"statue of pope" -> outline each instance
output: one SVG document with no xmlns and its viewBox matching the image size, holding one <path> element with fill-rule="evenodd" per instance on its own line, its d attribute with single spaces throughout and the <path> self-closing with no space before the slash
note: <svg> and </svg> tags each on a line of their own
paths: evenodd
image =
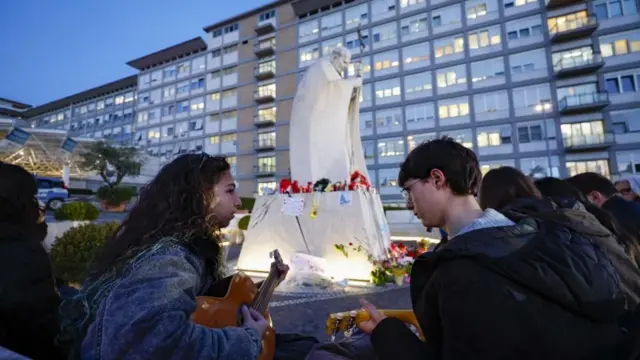
<svg viewBox="0 0 640 360">
<path fill-rule="evenodd" d="M 312 182 L 327 178 L 334 182 L 347 180 L 353 171 L 358 171 L 368 178 L 367 170 L 359 130 L 359 105 L 362 87 L 362 78 L 358 76 L 353 78 L 343 78 L 351 60 L 351 54 L 346 48 L 338 47 L 332 51 L 330 58 L 322 58 L 309 67 L 298 87 L 293 103 L 290 121 L 290 156 L 291 178 L 301 183 Z"/>
</svg>

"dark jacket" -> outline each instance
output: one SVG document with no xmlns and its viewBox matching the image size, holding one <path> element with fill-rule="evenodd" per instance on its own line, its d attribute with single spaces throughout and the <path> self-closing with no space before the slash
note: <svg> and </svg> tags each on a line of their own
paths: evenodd
<svg viewBox="0 0 640 360">
<path fill-rule="evenodd" d="M 616 322 L 624 311 L 625 301 L 617 272 L 604 252 L 589 239 L 578 235 L 555 223 L 528 218 L 513 226 L 498 227 L 475 230 L 455 237 L 437 252 L 424 253 L 413 263 L 411 293 L 413 307 L 427 341 L 421 342 L 401 321 L 389 318 L 382 321 L 372 333 L 372 342 L 381 360 L 392 359 L 579 359 L 587 358 L 606 359 L 621 332 Z"/>
<path fill-rule="evenodd" d="M 54 342 L 59 329 L 58 316 L 59 296 L 56 290 L 50 260 L 39 240 L 26 237 L 10 224 L 0 223 L 0 271 L 2 275 L 0 279 L 0 346 L 33 359 L 59 359 L 60 353 Z"/>
<path fill-rule="evenodd" d="M 640 301 L 640 269 L 636 266 L 635 261 L 628 256 L 612 234 L 591 213 L 587 212 L 581 203 L 573 199 L 555 199 L 551 200 L 529 199 L 519 199 L 500 211 L 506 216 L 516 222 L 530 216 L 541 218 L 559 223 L 592 240 L 600 247 L 609 258 L 620 275 L 621 282 L 627 301 L 628 310 L 632 311 Z"/>
</svg>

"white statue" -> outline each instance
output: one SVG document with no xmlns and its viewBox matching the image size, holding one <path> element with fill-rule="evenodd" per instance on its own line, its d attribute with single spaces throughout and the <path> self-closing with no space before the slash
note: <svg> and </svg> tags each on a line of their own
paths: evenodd
<svg viewBox="0 0 640 360">
<path fill-rule="evenodd" d="M 237 265 L 238 269 L 244 271 L 269 271 L 271 259 L 266 255 L 277 247 L 283 258 L 292 263 L 292 279 L 308 279 L 309 271 L 328 276 L 338 280 L 346 278 L 369 281 L 372 267 L 368 257 L 380 258 L 385 255 L 390 243 L 390 235 L 379 194 L 359 189 L 355 191 L 344 192 L 303 193 L 290 195 L 279 193 L 258 197 L 253 208 L 251 219 Z M 358 119 L 362 77 L 342 78 L 352 58 L 345 48 L 336 48 L 329 59 L 322 59 L 309 68 L 299 86 L 293 104 L 290 129 L 290 154 L 291 178 L 302 184 L 328 178 L 334 183 L 348 181 L 352 172 L 357 171 L 368 177 L 360 136 Z M 364 250 L 354 251 L 347 257 L 336 249 L 335 244 L 355 244 Z M 285 205 L 295 202 L 299 212 L 284 211 Z"/>
<path fill-rule="evenodd" d="M 290 121 L 290 152 L 291 178 L 303 184 L 309 181 L 314 182 L 326 177 L 333 182 L 348 180 L 352 172 L 358 171 L 369 179 L 364 157 L 359 130 L 359 104 L 363 79 L 359 77 L 345 79 L 343 75 L 346 71 L 351 60 L 351 54 L 346 48 L 336 47 L 328 59 L 321 59 L 309 67 L 299 85 L 293 103 Z"/>
</svg>

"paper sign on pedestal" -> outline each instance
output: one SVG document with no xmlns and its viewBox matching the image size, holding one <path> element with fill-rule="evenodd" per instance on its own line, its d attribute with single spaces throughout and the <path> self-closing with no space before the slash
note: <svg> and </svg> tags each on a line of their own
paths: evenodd
<svg viewBox="0 0 640 360">
<path fill-rule="evenodd" d="M 289 197 L 284 199 L 282 210 L 282 213 L 287 216 L 302 216 L 303 212 L 304 204 L 304 199 L 300 198 Z"/>
</svg>

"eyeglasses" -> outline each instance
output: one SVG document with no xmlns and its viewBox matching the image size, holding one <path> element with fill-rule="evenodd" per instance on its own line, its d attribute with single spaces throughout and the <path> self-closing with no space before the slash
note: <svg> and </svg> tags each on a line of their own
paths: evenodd
<svg viewBox="0 0 640 360">
<path fill-rule="evenodd" d="M 411 183 L 403 188 L 402 187 L 401 193 L 405 200 L 407 201 L 411 201 L 411 194 L 410 196 L 411 187 L 413 186 L 421 180 L 418 180 L 420 179 L 416 180 Z"/>
<path fill-rule="evenodd" d="M 623 195 L 629 195 L 627 194 L 631 193 L 632 189 L 630 188 L 625 188 L 617 190 Z"/>
</svg>

